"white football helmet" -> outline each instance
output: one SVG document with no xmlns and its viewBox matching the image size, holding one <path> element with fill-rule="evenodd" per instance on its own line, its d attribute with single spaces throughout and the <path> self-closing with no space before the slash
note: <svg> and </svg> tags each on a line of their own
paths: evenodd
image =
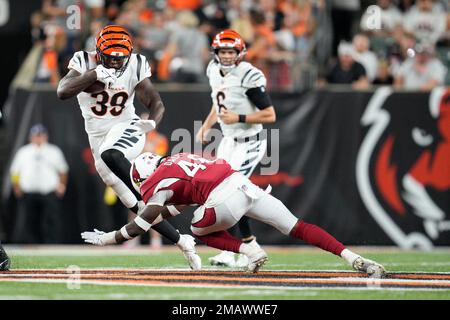
<svg viewBox="0 0 450 320">
<path fill-rule="evenodd" d="M 160 160 L 162 157 L 153 153 L 149 152 L 145 152 L 140 155 L 136 158 L 132 164 L 130 171 L 130 178 L 132 182 L 133 186 L 137 192 L 140 192 L 140 186 L 156 169 Z"/>
</svg>

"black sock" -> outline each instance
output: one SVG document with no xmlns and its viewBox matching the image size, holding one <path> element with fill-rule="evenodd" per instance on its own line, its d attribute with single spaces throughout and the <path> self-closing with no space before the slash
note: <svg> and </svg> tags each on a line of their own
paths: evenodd
<svg viewBox="0 0 450 320">
<path fill-rule="evenodd" d="M 241 232 L 241 238 L 242 238 L 244 242 L 249 242 L 253 240 L 254 238 L 250 228 L 249 219 L 248 217 L 244 216 L 243 216 L 238 223 L 240 234 Z"/>
<path fill-rule="evenodd" d="M 138 205 L 136 202 L 136 205 L 131 208 L 129 208 L 133 213 L 137 214 L 138 212 Z"/>
<path fill-rule="evenodd" d="M 169 240 L 174 244 L 178 242 L 180 238 L 180 234 L 179 233 L 170 223 L 165 220 L 164 220 L 159 223 L 155 225 L 152 225 L 152 228 L 163 236 L 165 237 Z"/>
<path fill-rule="evenodd" d="M 124 154 L 120 151 L 114 149 L 110 149 L 105 151 L 101 155 L 102 159 L 108 167 L 119 179 L 125 183 L 127 187 L 131 190 L 138 200 L 141 200 L 141 196 L 134 188 L 131 181 L 130 176 L 131 163 L 125 158 Z"/>
</svg>

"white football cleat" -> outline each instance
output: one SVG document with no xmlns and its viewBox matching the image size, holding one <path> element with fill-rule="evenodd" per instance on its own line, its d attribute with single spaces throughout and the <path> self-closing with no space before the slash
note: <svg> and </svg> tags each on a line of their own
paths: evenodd
<svg viewBox="0 0 450 320">
<path fill-rule="evenodd" d="M 247 256 L 243 254 L 239 254 L 239 255 L 236 261 L 236 267 L 241 268 L 247 267 L 249 263 L 249 260 Z"/>
<path fill-rule="evenodd" d="M 236 265 L 235 258 L 235 254 L 234 252 L 226 251 L 222 251 L 222 252 L 215 256 L 208 259 L 211 265 L 218 266 L 235 267 Z"/>
<path fill-rule="evenodd" d="M 201 259 L 197 254 L 195 248 L 196 243 L 194 238 L 192 236 L 188 235 L 180 234 L 180 238 L 177 244 L 176 245 L 182 250 L 183 254 L 187 260 L 191 269 L 196 271 L 201 270 L 202 265 L 201 260 Z"/>
<path fill-rule="evenodd" d="M 257 240 L 254 240 L 249 243 L 246 244 L 248 249 L 246 250 L 247 252 L 245 253 L 248 258 L 249 262 L 247 268 L 249 272 L 255 273 L 259 271 L 259 270 L 265 263 L 268 259 L 266 252 L 262 249 L 256 241 Z"/>
<path fill-rule="evenodd" d="M 382 278 L 386 275 L 386 271 L 384 267 L 376 262 L 362 257 L 358 257 L 353 263 L 352 267 L 357 271 L 364 272 L 368 274 L 370 278 Z"/>
</svg>

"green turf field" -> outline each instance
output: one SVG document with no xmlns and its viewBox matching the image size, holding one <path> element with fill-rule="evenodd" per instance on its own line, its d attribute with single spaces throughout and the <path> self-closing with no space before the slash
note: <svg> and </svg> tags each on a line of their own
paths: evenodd
<svg viewBox="0 0 450 320">
<path fill-rule="evenodd" d="M 166 300 L 183 299 L 191 300 L 216 299 L 220 300 L 235 299 L 257 300 L 264 299 L 276 300 L 287 299 L 355 299 L 359 300 L 388 299 L 443 299 L 450 300 L 450 290 L 410 289 L 405 290 L 372 288 L 346 289 L 306 288 L 234 288 L 147 286 L 82 284 L 79 289 L 71 289 L 64 283 L 22 282 L 0 282 L 0 299 L 152 299 L 162 299 Z M 154 252 L 143 250 L 136 252 L 124 249 L 112 251 L 88 250 L 85 254 L 79 250 L 71 252 L 69 249 L 56 253 L 30 249 L 22 250 L 17 248 L 8 250 L 12 260 L 12 271 L 18 269 L 64 269 L 72 265 L 78 266 L 81 270 L 89 268 L 148 268 L 175 269 L 188 268 L 183 257 L 178 251 L 172 249 Z M 439 250 L 431 252 L 402 251 L 390 248 L 382 249 L 354 248 L 355 251 L 366 257 L 381 262 L 390 272 L 450 272 L 450 250 Z M 350 267 L 340 258 L 313 248 L 289 249 L 285 250 L 268 247 L 269 260 L 263 270 L 342 270 L 351 271 Z M 218 252 L 201 247 L 198 252 L 202 258 L 205 270 L 217 269 L 222 270 L 228 269 L 208 266 L 207 258 Z"/>
</svg>

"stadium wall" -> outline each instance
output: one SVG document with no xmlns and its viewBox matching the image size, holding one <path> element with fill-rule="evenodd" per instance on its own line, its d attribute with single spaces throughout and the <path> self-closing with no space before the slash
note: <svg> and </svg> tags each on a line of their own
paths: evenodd
<svg viewBox="0 0 450 320">
<path fill-rule="evenodd" d="M 263 165 L 252 176 L 253 181 L 263 187 L 269 184 L 273 187 L 272 194 L 278 198 L 298 217 L 321 226 L 346 244 L 359 245 L 397 245 L 403 248 L 416 248 L 426 249 L 450 244 L 450 89 L 438 88 L 430 93 L 392 92 L 390 88 L 380 88 L 375 91 L 351 91 L 347 89 L 333 89 L 315 90 L 297 94 L 271 93 L 277 112 L 277 123 L 268 127 L 269 152 Z M 126 219 L 126 213 L 119 204 L 109 206 L 105 204 L 104 195 L 105 187 L 96 173 L 81 115 L 76 99 L 59 101 L 54 91 L 33 89 L 16 89 L 10 96 L 5 108 L 8 143 L 7 167 L 16 150 L 27 141 L 28 130 L 33 123 L 42 122 L 49 128 L 50 140 L 62 148 L 70 167 L 69 183 L 61 219 L 64 223 L 64 243 L 81 243 L 79 232 L 97 227 L 106 231 L 120 226 Z M 201 152 L 201 146 L 193 144 L 195 128 L 209 112 L 212 105 L 207 91 L 160 91 L 166 106 L 166 113 L 158 130 L 169 138 L 171 150 L 182 145 Z M 14 221 L 16 203 L 10 189 L 9 178 L 4 176 L 2 183 L 3 224 L 9 238 Z M 269 226 L 253 220 L 254 231 L 262 244 L 294 244 L 299 243 L 284 236 Z M 186 214 L 174 218 L 170 221 L 182 232 L 188 232 L 192 210 Z M 262 174 L 268 167 L 279 169 L 271 175 Z M 137 104 L 138 115 L 145 110 L 141 105 Z M 187 137 L 189 141 L 180 141 Z"/>
</svg>

